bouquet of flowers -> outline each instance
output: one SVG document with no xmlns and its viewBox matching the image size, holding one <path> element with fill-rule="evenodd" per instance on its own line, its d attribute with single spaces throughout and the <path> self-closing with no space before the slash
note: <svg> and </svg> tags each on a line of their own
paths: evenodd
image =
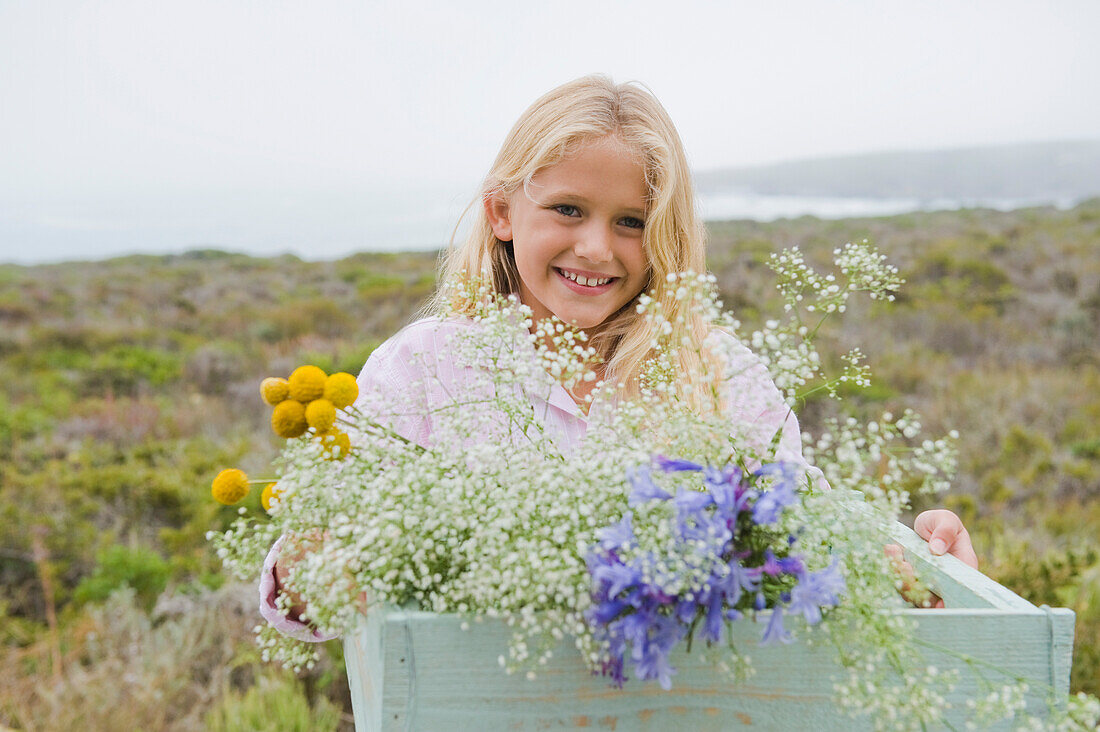
<svg viewBox="0 0 1100 732">
<path fill-rule="evenodd" d="M 279 481 L 265 493 L 266 515 L 241 515 L 228 531 L 210 535 L 225 565 L 240 578 L 251 579 L 276 538 L 303 556 L 282 582 L 306 601 L 305 619 L 324 632 L 340 633 L 354 626 L 364 593 L 370 602 L 505 620 L 514 632 L 500 665 L 533 678 L 561 638 L 570 637 L 589 668 L 622 685 L 629 675 L 671 686 L 670 649 L 699 637 L 716 666 L 741 679 L 753 671 L 747 653 L 722 642 L 729 624 L 764 620 L 760 642 L 794 642 L 810 632 L 834 646 L 850 677 L 838 685 L 838 698 L 855 711 L 869 713 L 884 727 L 937 721 L 939 694 L 954 678 L 922 663 L 902 615 L 881 610 L 901 605 L 896 576 L 883 549 L 890 527 L 913 493 L 944 489 L 955 465 L 953 438 L 920 441 L 917 415 L 886 416 L 863 427 L 848 421 L 806 445 L 807 463 L 783 434 L 783 424 L 730 423 L 728 406 L 757 395 L 743 393 L 747 375 L 766 368 L 789 405 L 814 389 L 836 394 L 841 383 L 866 384 L 869 372 L 854 349 L 841 373 L 826 379 L 813 342 L 823 319 L 843 311 L 853 293 L 888 300 L 902 281 L 866 241 L 836 251 L 836 274 L 820 275 L 793 249 L 772 258 L 786 306 L 785 317 L 748 336 L 755 358 L 733 336 L 740 326 L 718 302 L 712 276 L 684 273 L 669 278 L 680 308 L 669 314 L 654 297 L 640 296 L 637 308 L 652 326 L 652 351 L 637 393 L 625 394 L 614 384 L 597 386 L 584 439 L 572 444 L 541 416 L 554 391 L 594 379 L 595 352 L 580 333 L 556 321 L 532 323 L 530 310 L 473 279 L 458 286 L 482 306 L 474 317 L 438 326 L 468 379 L 462 394 L 432 403 L 422 395 L 441 391 L 430 359 L 423 360 L 424 383 L 402 394 L 362 394 L 354 405 L 348 378 L 305 367 L 287 380 L 265 381 L 264 398 L 274 406 L 273 427 L 289 440 L 278 461 Z M 257 630 L 264 656 L 297 668 L 311 664 L 316 649 L 265 627 Z M 231 504 L 247 490 L 247 476 L 228 470 L 215 480 L 214 495 Z M 420 445 L 395 427 L 410 419 L 431 419 L 431 440 Z M 991 714 L 1017 714 L 1011 693 Z M 696 365 L 688 375 L 677 367 L 686 361 Z"/>
</svg>

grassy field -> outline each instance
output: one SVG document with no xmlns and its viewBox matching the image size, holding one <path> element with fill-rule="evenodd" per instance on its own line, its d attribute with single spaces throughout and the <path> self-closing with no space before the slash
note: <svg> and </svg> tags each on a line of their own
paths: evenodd
<svg viewBox="0 0 1100 732">
<path fill-rule="evenodd" d="M 371 350 L 411 318 L 434 286 L 435 254 L 360 255 L 333 262 L 304 262 L 292 257 L 264 259 L 206 251 L 179 256 L 137 256 L 98 262 L 26 267 L 0 265 L 0 722 L 21 729 L 260 729 L 268 718 L 280 718 L 278 729 L 330 729 L 350 724 L 339 644 L 328 643 L 326 661 L 301 679 L 261 663 L 249 639 L 257 615 L 253 588 L 226 583 L 203 537 L 207 530 L 226 526 L 236 512 L 209 500 L 209 479 L 229 464 L 262 475 L 278 447 L 256 388 L 260 380 L 306 362 L 356 373 Z M 711 263 L 727 304 L 749 329 L 780 309 L 765 262 L 772 251 L 796 244 L 819 263 L 846 241 L 869 238 L 898 265 L 909 282 L 893 306 L 854 307 L 845 321 L 824 334 L 828 360 L 860 344 L 875 371 L 875 384 L 845 401 L 859 417 L 911 407 L 920 412 L 930 435 L 959 429 L 963 459 L 954 491 L 941 502 L 962 515 L 973 533 L 984 571 L 1034 602 L 1071 607 L 1079 614 L 1073 688 L 1100 693 L 1100 354 L 1100 200 L 1070 210 L 966 211 L 840 221 L 807 218 L 773 223 L 734 222 L 711 225 Z M 837 411 L 837 403 L 822 399 L 804 404 L 799 413 L 808 432 Z"/>
</svg>

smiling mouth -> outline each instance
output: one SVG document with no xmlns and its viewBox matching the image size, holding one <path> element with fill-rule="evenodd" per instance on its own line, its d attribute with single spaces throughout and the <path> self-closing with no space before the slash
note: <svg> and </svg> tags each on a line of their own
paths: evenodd
<svg viewBox="0 0 1100 732">
<path fill-rule="evenodd" d="M 606 285 L 617 279 L 616 277 L 595 277 L 587 276 L 568 270 L 559 268 L 554 269 L 564 278 L 580 286 L 596 288 Z"/>
</svg>

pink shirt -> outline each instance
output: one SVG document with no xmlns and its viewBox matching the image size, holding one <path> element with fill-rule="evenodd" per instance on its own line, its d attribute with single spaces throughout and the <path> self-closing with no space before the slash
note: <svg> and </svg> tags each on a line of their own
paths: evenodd
<svg viewBox="0 0 1100 732">
<path fill-rule="evenodd" d="M 421 319 L 400 331 L 372 352 L 357 379 L 360 393 L 356 405 L 371 414 L 385 415 L 396 394 L 407 394 L 418 407 L 403 415 L 388 418 L 390 428 L 423 446 L 432 443 L 432 412 L 468 391 L 473 380 L 468 367 L 457 364 L 448 342 L 460 330 L 473 327 L 472 321 Z M 727 333 L 715 336 L 725 339 L 730 359 L 729 418 L 740 439 L 762 452 L 782 425 L 782 434 L 776 458 L 805 466 L 798 423 L 761 362 L 749 350 Z M 586 434 L 588 419 L 563 386 L 558 385 L 544 397 L 529 395 L 541 423 L 556 439 L 563 451 L 569 452 Z M 321 641 L 334 637 L 321 634 L 304 624 L 287 619 L 276 609 L 273 568 L 281 546 L 282 538 L 271 549 L 263 565 L 259 587 L 261 615 L 277 630 L 300 640 Z M 593 413 L 608 406 L 596 400 L 591 407 Z"/>
</svg>

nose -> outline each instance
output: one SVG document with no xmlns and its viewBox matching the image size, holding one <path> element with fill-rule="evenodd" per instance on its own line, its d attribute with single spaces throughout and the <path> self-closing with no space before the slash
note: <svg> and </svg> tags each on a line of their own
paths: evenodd
<svg viewBox="0 0 1100 732">
<path fill-rule="evenodd" d="M 597 263 L 602 263 L 611 261 L 613 257 L 613 234 L 607 226 L 593 221 L 590 225 L 582 228 L 577 234 L 577 238 L 574 247 L 574 254 L 579 257 Z"/>
</svg>

